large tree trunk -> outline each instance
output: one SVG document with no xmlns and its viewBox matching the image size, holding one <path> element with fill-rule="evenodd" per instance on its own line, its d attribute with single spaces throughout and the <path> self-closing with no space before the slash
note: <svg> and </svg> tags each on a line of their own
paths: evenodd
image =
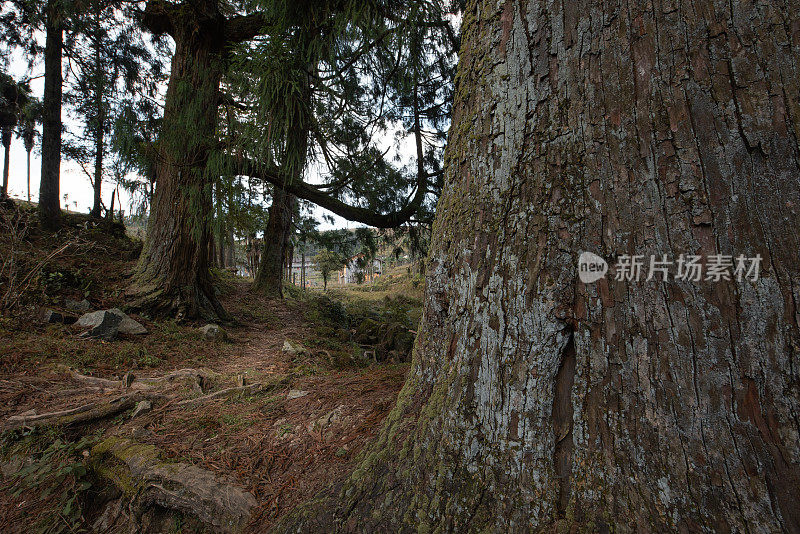
<svg viewBox="0 0 800 534">
<path fill-rule="evenodd" d="M 45 69 L 43 101 L 43 120 L 41 173 L 39 199 L 39 213 L 41 221 L 46 227 L 53 228 L 57 226 L 60 216 L 60 179 L 61 145 L 62 65 L 61 66 L 63 39 L 62 15 L 58 0 L 48 0 L 46 22 L 46 40 L 44 57 Z"/>
<path fill-rule="evenodd" d="M 291 235 L 291 225 L 296 200 L 294 196 L 285 192 L 281 189 L 276 187 L 273 193 L 273 202 L 270 208 L 268 222 L 264 235 L 264 244 L 258 271 L 254 281 L 254 288 L 269 295 L 283 297 L 282 286 L 284 268 Z"/>
<path fill-rule="evenodd" d="M 199 20 L 180 19 L 180 25 L 175 28 L 175 48 L 165 106 L 163 131 L 159 142 L 160 156 L 156 171 L 156 187 L 152 202 L 147 237 L 130 293 L 137 298 L 133 308 L 146 308 L 158 315 L 176 315 L 181 318 L 201 317 L 207 320 L 230 319 L 215 296 L 208 263 L 211 232 L 213 174 L 207 168 L 209 153 L 216 139 L 217 111 L 222 70 L 222 48 L 224 43 L 218 30 L 222 25 L 222 17 L 210 18 L 199 9 L 182 9 L 183 17 L 196 16 Z"/>
<path fill-rule="evenodd" d="M 439 204 L 428 268 L 425 311 L 409 380 L 372 451 L 340 491 L 294 513 L 276 530 L 330 531 L 329 521 L 348 531 L 571 531 L 571 526 L 592 531 L 800 532 L 800 478 L 799 394 L 800 207 L 800 4 L 758 1 L 640 2 L 494 2 L 472 2 L 466 11 L 445 189 Z M 764 268 L 758 281 L 675 281 L 617 281 L 610 276 L 589 285 L 578 281 L 576 263 L 582 250 L 613 260 L 624 254 L 762 255 Z"/>
</svg>

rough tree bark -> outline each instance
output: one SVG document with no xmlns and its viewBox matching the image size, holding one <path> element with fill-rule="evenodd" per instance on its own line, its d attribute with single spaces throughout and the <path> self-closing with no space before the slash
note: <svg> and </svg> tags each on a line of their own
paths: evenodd
<svg viewBox="0 0 800 534">
<path fill-rule="evenodd" d="M 48 0 L 46 11 L 46 38 L 44 58 L 45 68 L 44 90 L 42 103 L 43 109 L 43 119 L 41 175 L 38 208 L 41 221 L 46 227 L 53 228 L 57 226 L 60 218 L 60 179 L 61 145 L 62 68 L 63 26 L 62 14 L 59 0 Z"/>
<path fill-rule="evenodd" d="M 270 208 L 268 222 L 264 235 L 264 245 L 257 274 L 253 283 L 254 289 L 272 296 L 283 297 L 282 287 L 284 268 L 291 235 L 292 221 L 296 199 L 293 195 L 287 193 L 276 186 L 273 193 L 273 202 Z"/>
<path fill-rule="evenodd" d="M 227 316 L 215 297 L 208 262 L 212 179 L 206 171 L 211 142 L 216 139 L 217 113 L 222 66 L 223 38 L 212 28 L 221 26 L 222 18 L 217 9 L 209 12 L 181 9 L 182 17 L 195 18 L 190 23 L 184 18 L 173 28 L 175 47 L 165 104 L 163 133 L 159 143 L 160 155 L 156 170 L 157 180 L 148 227 L 148 235 L 139 262 L 132 292 L 138 299 L 134 307 L 147 308 L 158 314 L 197 317 L 212 320 Z"/>
<path fill-rule="evenodd" d="M 429 261 L 425 308 L 409 380 L 377 441 L 345 485 L 285 518 L 276 531 L 375 531 L 552 531 L 553 527 L 608 531 L 800 532 L 799 368 L 800 207 L 800 4 L 763 1 L 485 1 L 471 1 L 466 11 L 444 193 L 439 204 Z M 623 254 L 762 255 L 764 268 L 758 281 L 617 281 L 609 277 L 589 286 L 578 282 L 576 264 L 580 251 L 592 251 L 611 261 Z"/>
<path fill-rule="evenodd" d="M 129 293 L 135 299 L 131 307 L 146 309 L 155 314 L 176 316 L 180 318 L 199 317 L 209 320 L 231 319 L 215 297 L 208 261 L 211 233 L 213 176 L 206 168 L 210 152 L 216 142 L 217 112 L 225 49 L 229 45 L 251 38 L 259 32 L 264 23 L 263 15 L 224 18 L 217 0 L 194 0 L 176 4 L 155 0 L 147 2 L 144 23 L 154 33 L 169 33 L 176 42 L 165 105 L 163 130 L 159 143 L 159 160 L 156 167 L 156 188 L 152 200 L 147 237 Z"/>
</svg>

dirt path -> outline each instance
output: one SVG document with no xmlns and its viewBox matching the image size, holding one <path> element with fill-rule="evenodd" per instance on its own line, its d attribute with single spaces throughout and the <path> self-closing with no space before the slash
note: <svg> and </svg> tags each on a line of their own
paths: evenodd
<svg viewBox="0 0 800 534">
<path fill-rule="evenodd" d="M 225 295 L 226 304 L 237 317 L 244 317 L 242 324 L 227 329 L 231 342 L 217 343 L 199 340 L 191 328 L 166 328 L 144 321 L 152 333 L 143 340 L 128 340 L 161 364 L 153 368 L 132 370 L 134 387 L 154 396 L 153 409 L 130 420 L 130 412 L 88 424 L 70 433 L 102 430 L 105 436 L 122 436 L 155 446 L 171 459 L 180 460 L 210 470 L 249 491 L 258 503 L 248 528 L 260 532 L 299 503 L 310 498 L 326 486 L 344 477 L 353 467 L 355 456 L 374 435 L 393 405 L 405 378 L 408 365 L 378 365 L 365 368 L 334 369 L 324 349 L 295 355 L 282 351 L 285 339 L 305 343 L 314 337 L 314 327 L 304 319 L 300 304 L 264 300 L 247 292 L 242 284 Z M 40 338 L 51 334 L 30 334 L 41 346 L 17 365 L 0 373 L 0 418 L 5 422 L 12 414 L 53 412 L 118 397 L 127 391 L 122 388 L 87 389 L 87 382 L 66 370 L 59 358 L 44 352 L 60 343 L 43 343 Z M 73 333 L 61 331 L 56 337 L 66 348 L 77 342 L 75 352 L 97 350 L 113 354 L 114 348 L 72 339 Z M 126 368 L 102 362 L 94 366 L 95 375 L 110 380 L 121 379 Z M 180 402 L 239 386 L 244 378 L 244 385 L 265 384 L 255 388 L 189 404 Z M 161 377 L 183 368 L 196 368 L 203 377 L 184 376 L 147 386 L 147 378 Z M 26 505 L 16 498 L 6 504 L 24 511 Z M 18 515 L 6 509 L 1 516 Z"/>
</svg>

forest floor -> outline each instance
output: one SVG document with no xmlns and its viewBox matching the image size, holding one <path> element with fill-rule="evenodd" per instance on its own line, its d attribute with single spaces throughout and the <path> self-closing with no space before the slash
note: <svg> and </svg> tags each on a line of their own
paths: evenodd
<svg viewBox="0 0 800 534">
<path fill-rule="evenodd" d="M 360 451 L 373 438 L 395 402 L 409 367 L 410 344 L 420 316 L 422 284 L 405 273 L 371 286 L 318 292 L 287 288 L 286 299 L 269 299 L 250 291 L 249 281 L 223 271 L 216 273 L 221 301 L 238 323 L 225 326 L 226 340 L 208 341 L 199 330 L 203 323 L 179 323 L 130 314 L 148 330 L 147 335 L 123 335 L 111 342 L 82 338 L 77 325 L 44 324 L 38 319 L 44 308 L 75 316 L 64 303 L 86 297 L 95 310 L 124 306 L 124 290 L 136 257 L 138 246 L 115 227 L 90 228 L 85 218 L 73 217 L 57 235 L 41 233 L 30 221 L 22 239 L 7 231 L 0 239 L 0 254 L 16 258 L 20 271 L 15 275 L 5 268 L 5 287 L 18 287 L 21 295 L 13 310 L 0 316 L 0 521 L 4 532 L 55 531 L 119 531 L 132 528 L 179 532 L 214 527 L 192 516 L 192 506 L 176 506 L 164 513 L 144 514 L 130 507 L 146 488 L 130 489 L 96 458 L 98 447 L 121 438 L 156 451 L 160 463 L 197 466 L 225 486 L 252 494 L 255 503 L 243 519 L 244 531 L 261 532 L 287 512 L 352 471 Z M 133 407 L 144 399 L 153 407 L 132 417 Z M 27 286 L 21 282 L 29 271 L 34 273 Z M 28 417 L 23 424 L 12 424 L 21 415 Z M 68 249 L 48 256 L 70 242 Z M 67 412 L 55 419 L 46 415 Z M 72 418 L 75 413 L 93 416 Z"/>
</svg>

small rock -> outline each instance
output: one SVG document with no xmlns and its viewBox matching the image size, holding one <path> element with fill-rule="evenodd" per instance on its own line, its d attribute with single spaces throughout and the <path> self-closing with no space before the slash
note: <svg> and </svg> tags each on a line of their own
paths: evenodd
<svg viewBox="0 0 800 534">
<path fill-rule="evenodd" d="M 72 311 L 83 313 L 88 312 L 92 307 L 91 303 L 86 299 L 81 300 L 83 301 L 78 301 L 67 299 L 65 303 L 66 308 Z"/>
<path fill-rule="evenodd" d="M 34 460 L 30 457 L 24 457 L 24 456 L 15 454 L 6 462 L 0 462 L 0 472 L 5 478 L 9 478 L 15 475 L 24 467 L 31 464 Z"/>
<path fill-rule="evenodd" d="M 102 323 L 105 316 L 110 314 L 119 316 L 121 319 L 119 326 L 119 333 L 139 335 L 148 333 L 145 327 L 117 308 L 113 308 L 108 310 L 104 310 L 88 313 L 81 316 L 77 322 L 78 325 L 84 327 L 95 327 Z"/>
<path fill-rule="evenodd" d="M 93 327 L 88 331 L 82 334 L 82 337 L 84 337 L 103 340 L 109 342 L 114 340 L 119 333 L 122 320 L 122 316 L 112 313 L 104 313 L 102 321 L 97 325 Z"/>
<path fill-rule="evenodd" d="M 60 313 L 46 308 L 42 314 L 41 321 L 46 324 L 53 324 L 64 323 L 64 316 Z"/>
<path fill-rule="evenodd" d="M 337 406 L 338 407 L 312 422 L 308 426 L 308 431 L 311 432 L 323 430 L 330 425 L 338 423 L 342 420 L 342 416 L 344 409 L 344 405 Z"/>
<path fill-rule="evenodd" d="M 151 410 L 152 406 L 151 402 L 147 400 L 141 400 L 136 406 L 131 415 L 131 419 L 136 417 Z"/>
<path fill-rule="evenodd" d="M 285 340 L 282 348 L 282 352 L 289 354 L 293 356 L 302 355 L 308 354 L 308 351 L 300 344 L 287 339 Z"/>
<path fill-rule="evenodd" d="M 222 341 L 226 339 L 227 335 L 224 329 L 215 324 L 207 324 L 199 329 L 205 339 L 211 341 Z"/>
<path fill-rule="evenodd" d="M 308 391 L 298 390 L 290 390 L 287 395 L 287 400 L 291 400 L 299 398 L 306 396 L 309 392 Z"/>
</svg>

